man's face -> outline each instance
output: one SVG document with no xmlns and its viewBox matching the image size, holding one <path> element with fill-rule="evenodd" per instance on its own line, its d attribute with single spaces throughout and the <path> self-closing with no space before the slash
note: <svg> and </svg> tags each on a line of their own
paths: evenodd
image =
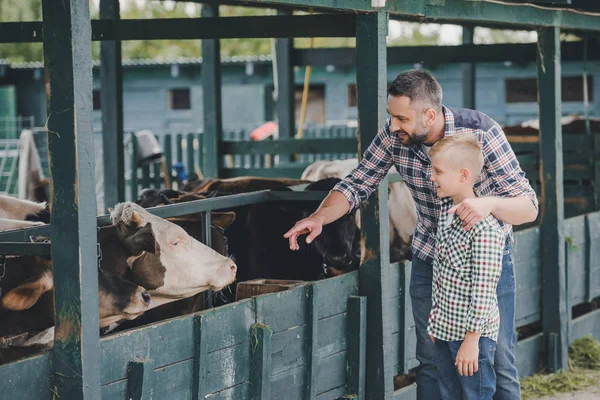
<svg viewBox="0 0 600 400">
<path fill-rule="evenodd" d="M 408 146 L 418 145 L 422 143 L 426 140 L 429 130 L 424 124 L 423 119 L 423 114 L 420 110 L 418 113 L 415 109 L 411 108 L 411 102 L 409 98 L 405 96 L 394 97 L 396 96 L 388 96 L 387 111 L 391 118 L 391 123 L 390 127 L 392 134 L 398 135 L 403 145 Z"/>
</svg>

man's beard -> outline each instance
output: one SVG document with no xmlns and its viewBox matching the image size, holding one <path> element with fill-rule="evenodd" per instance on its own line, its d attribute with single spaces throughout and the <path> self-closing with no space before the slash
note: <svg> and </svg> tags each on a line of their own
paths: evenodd
<svg viewBox="0 0 600 400">
<path fill-rule="evenodd" d="M 420 122 L 415 128 L 412 134 L 405 133 L 405 138 L 406 142 L 402 144 L 404 144 L 407 146 L 414 146 L 421 145 L 426 140 L 428 133 L 428 129 Z M 398 134 L 399 130 L 394 133 Z"/>
</svg>

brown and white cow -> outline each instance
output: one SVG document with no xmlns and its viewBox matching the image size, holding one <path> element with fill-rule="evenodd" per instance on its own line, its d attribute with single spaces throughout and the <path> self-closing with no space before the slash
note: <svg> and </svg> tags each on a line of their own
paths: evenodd
<svg viewBox="0 0 600 400">
<path fill-rule="evenodd" d="M 416 209 L 413 198 L 408 188 L 404 182 L 400 181 L 389 184 L 389 197 L 388 201 L 390 254 L 392 263 L 408 257 L 411 241 L 416 225 Z M 358 159 L 354 158 L 353 159 L 326 161 L 317 161 L 307 167 L 303 173 L 301 179 L 311 181 L 317 181 L 323 179 L 332 177 L 342 179 L 346 177 L 352 170 L 358 166 Z M 360 210 L 357 213 L 357 222 L 360 227 Z M 392 167 L 388 173 L 396 173 L 395 167 Z"/>
</svg>

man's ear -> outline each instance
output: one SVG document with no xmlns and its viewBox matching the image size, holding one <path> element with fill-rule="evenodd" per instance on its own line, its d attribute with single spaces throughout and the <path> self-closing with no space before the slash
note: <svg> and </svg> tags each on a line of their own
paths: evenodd
<svg viewBox="0 0 600 400">
<path fill-rule="evenodd" d="M 424 110 L 423 115 L 423 124 L 428 127 L 432 126 L 435 121 L 437 114 L 437 112 L 432 108 L 428 108 Z"/>
</svg>

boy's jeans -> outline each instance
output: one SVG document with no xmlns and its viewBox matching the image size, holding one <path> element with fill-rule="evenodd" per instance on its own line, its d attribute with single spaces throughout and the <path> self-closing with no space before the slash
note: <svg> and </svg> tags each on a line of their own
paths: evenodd
<svg viewBox="0 0 600 400">
<path fill-rule="evenodd" d="M 496 348 L 494 365 L 497 379 L 497 388 L 493 400 L 517 400 L 521 398 L 517 370 L 515 366 L 515 359 L 512 350 L 516 342 L 515 319 L 515 303 L 516 289 L 515 282 L 512 244 L 507 241 L 504 254 L 502 272 L 497 288 L 498 302 L 500 314 L 500 328 Z M 432 265 L 413 256 L 411 274 L 410 291 L 413 313 L 416 328 L 417 342 L 416 355 L 421 364 L 417 368 L 417 400 L 439 399 L 440 395 L 435 364 L 436 350 L 426 331 L 431 305 L 432 281 Z"/>
<path fill-rule="evenodd" d="M 496 375 L 494 369 L 494 356 L 496 347 L 496 343 L 492 340 L 486 337 L 481 337 L 479 341 L 478 371 L 471 376 L 463 376 L 459 375 L 455 362 L 459 349 L 464 341 L 452 341 L 448 342 L 436 339 L 434 346 L 436 350 L 436 369 L 438 373 L 441 399 L 446 400 L 492 400 L 496 387 Z"/>
</svg>

